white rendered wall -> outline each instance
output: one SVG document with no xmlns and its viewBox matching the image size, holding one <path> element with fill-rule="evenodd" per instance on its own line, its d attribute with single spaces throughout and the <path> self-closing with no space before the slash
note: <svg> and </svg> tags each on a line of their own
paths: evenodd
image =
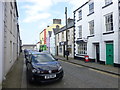
<svg viewBox="0 0 120 90">
<path fill-rule="evenodd" d="M 3 75 L 3 67 L 4 53 L 4 30 L 3 25 L 4 27 L 3 22 L 4 22 L 3 17 L 4 19 L 3 15 L 4 11 L 3 13 L 3 4 L 0 0 L 0 89 L 2 89 L 2 85 Z"/>
</svg>

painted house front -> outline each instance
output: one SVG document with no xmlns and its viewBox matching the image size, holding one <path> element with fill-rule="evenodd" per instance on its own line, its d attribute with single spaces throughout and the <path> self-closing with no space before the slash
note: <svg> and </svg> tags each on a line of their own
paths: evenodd
<svg viewBox="0 0 120 90">
<path fill-rule="evenodd" d="M 62 27 L 61 23 L 61 19 L 53 19 L 53 24 L 47 27 L 46 30 L 46 43 L 47 49 L 50 53 L 50 42 L 51 44 L 50 40 L 51 32 L 52 32 L 54 28 L 58 27 L 61 28 Z M 53 40 L 53 42 L 54 42 L 54 41 Z"/>
<path fill-rule="evenodd" d="M 95 62 L 97 62 L 105 64 L 118 66 L 119 63 L 120 65 L 120 62 L 118 58 L 119 57 L 119 53 L 118 51 L 120 47 L 118 45 L 119 40 L 118 36 L 119 32 L 118 34 L 119 29 L 118 28 L 118 21 L 119 23 L 118 16 L 119 11 L 118 8 L 118 0 L 90 0 L 84 4 L 80 7 L 74 11 L 75 27 L 75 57 L 84 58 L 85 55 L 88 55 L 90 59 L 94 61 Z"/>
<path fill-rule="evenodd" d="M 46 29 L 44 29 L 40 34 L 40 46 L 39 51 L 42 51 L 47 49 L 46 46 Z"/>
<path fill-rule="evenodd" d="M 21 42 L 19 30 L 18 17 L 17 3 L 16 0 L 14 1 L 16 2 L 4 2 L 0 1 L 0 47 L 1 45 L 0 50 L 0 90 L 2 86 L 2 82 L 4 78 L 5 79 L 7 74 L 10 70 L 13 65 L 17 59 L 20 53 Z"/>
<path fill-rule="evenodd" d="M 4 77 L 3 72 L 3 68 L 5 67 L 3 67 L 4 65 L 3 60 L 4 62 L 4 26 L 3 28 L 4 24 L 3 22 L 4 20 L 4 7 L 3 2 L 0 1 L 0 17 L 1 15 L 0 20 L 0 89 L 2 89 L 2 85 L 3 75 Z"/>
<path fill-rule="evenodd" d="M 55 47 L 55 30 L 53 29 L 52 33 L 51 31 L 50 42 L 50 53 L 53 55 L 55 55 L 56 50 Z"/>
<path fill-rule="evenodd" d="M 66 26 L 65 26 L 59 29 L 55 32 L 56 38 L 56 55 L 62 56 L 65 57 L 66 55 L 65 56 L 66 49 L 67 47 L 69 52 L 69 57 L 75 58 L 74 57 L 74 24 L 73 19 L 68 19 L 68 23 L 67 27 L 68 25 L 67 29 L 66 28 Z M 67 44 L 68 48 L 67 46 L 66 48 L 66 29 L 67 31 L 68 42 L 68 46 Z"/>
</svg>

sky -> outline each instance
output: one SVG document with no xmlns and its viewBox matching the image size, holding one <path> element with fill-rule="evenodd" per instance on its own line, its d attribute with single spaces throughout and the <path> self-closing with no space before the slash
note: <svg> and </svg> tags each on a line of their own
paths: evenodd
<svg viewBox="0 0 120 90">
<path fill-rule="evenodd" d="M 69 18 L 73 18 L 73 11 L 75 10 L 87 1 L 89 0 L 17 0 L 18 7 L 19 19 L 20 34 L 22 42 L 22 44 L 37 44 L 35 43 L 39 42 L 39 33 L 42 31 L 49 25 L 49 26 L 52 25 L 53 21 L 53 19 L 60 19 L 62 20 L 62 24 L 64 27 L 65 23 L 65 7 L 67 7 L 68 13 L 67 11 L 68 15 L 67 17 Z"/>
</svg>

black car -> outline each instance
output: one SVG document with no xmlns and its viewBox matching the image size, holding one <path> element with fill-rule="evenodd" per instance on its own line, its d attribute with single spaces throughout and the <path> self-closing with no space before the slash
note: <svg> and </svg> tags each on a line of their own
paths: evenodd
<svg viewBox="0 0 120 90">
<path fill-rule="evenodd" d="M 34 81 L 38 81 L 43 83 L 45 82 L 49 82 L 53 81 L 60 80 L 63 78 L 63 69 L 59 62 L 50 54 L 46 53 L 34 52 L 33 51 L 29 57 L 29 59 L 27 63 L 27 76 L 28 80 L 30 83 Z"/>
</svg>

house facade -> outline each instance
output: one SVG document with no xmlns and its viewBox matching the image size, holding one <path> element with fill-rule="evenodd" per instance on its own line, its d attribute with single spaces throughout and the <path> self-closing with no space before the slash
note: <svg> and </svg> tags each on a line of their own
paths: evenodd
<svg viewBox="0 0 120 90">
<path fill-rule="evenodd" d="M 52 55 L 56 55 L 55 51 L 56 53 L 55 44 L 55 30 L 54 28 L 52 32 L 51 30 L 50 42 L 50 52 Z"/>
<path fill-rule="evenodd" d="M 46 29 L 44 29 L 40 34 L 40 49 L 39 47 L 40 51 L 46 50 Z"/>
<path fill-rule="evenodd" d="M 3 80 L 6 76 L 9 71 L 13 65 L 14 63 L 17 59 L 20 53 L 21 49 L 20 46 L 21 48 L 21 42 L 19 30 L 18 15 L 17 5 L 16 0 L 13 1 L 15 2 L 4 2 L 0 1 L 0 47 L 1 45 L 0 49 L 1 47 L 0 52 L 0 86 L 2 86 L 2 82 Z"/>
<path fill-rule="evenodd" d="M 53 24 L 51 26 L 47 26 L 47 28 L 43 30 L 40 34 L 40 51 L 47 50 L 50 52 L 50 39 L 51 33 L 53 30 L 54 27 L 55 29 L 57 25 L 57 27 L 62 27 L 61 23 L 61 19 L 53 19 Z"/>
<path fill-rule="evenodd" d="M 4 75 L 3 74 L 3 70 L 4 66 L 3 68 L 4 64 L 3 66 L 4 62 L 3 64 L 4 58 L 4 22 L 3 24 L 4 18 L 4 13 L 3 15 L 4 11 L 4 7 L 3 2 L 0 1 L 0 89 L 2 89 L 2 82 Z"/>
<path fill-rule="evenodd" d="M 119 19 L 119 27 L 118 36 L 119 34 L 118 39 L 119 39 L 118 42 L 119 42 L 118 45 L 119 46 L 118 50 L 118 54 L 120 54 L 120 0 L 119 1 L 118 7 L 119 11 L 118 15 Z M 118 60 L 120 60 L 120 57 L 118 57 Z"/>
<path fill-rule="evenodd" d="M 50 53 L 50 44 L 51 42 L 50 43 L 51 32 L 52 32 L 54 28 L 59 27 L 61 28 L 62 27 L 61 23 L 61 19 L 53 19 L 53 24 L 47 27 L 46 30 L 46 41 L 47 49 Z"/>
<path fill-rule="evenodd" d="M 66 26 L 63 27 L 55 31 L 56 41 L 56 55 L 62 56 L 65 57 L 66 48 L 68 48 L 69 54 L 68 58 L 69 57 L 75 58 L 74 57 L 74 23 L 73 19 L 68 19 L 68 21 L 67 30 L 66 27 Z M 66 47 L 66 29 L 67 31 L 68 42 L 68 46 L 67 44 L 68 47 Z"/>
<path fill-rule="evenodd" d="M 119 32 L 118 26 L 119 28 L 118 22 L 119 24 L 118 15 L 119 12 L 118 7 L 118 0 L 90 0 L 84 4 L 80 7 L 74 11 L 75 29 L 75 58 L 79 58 L 78 57 L 82 59 L 86 55 L 88 55 L 90 59 L 94 61 L 95 62 L 97 62 L 105 64 L 113 65 L 118 66 L 120 63 L 119 58 L 118 60 L 119 55 L 119 51 L 118 51 L 120 47 L 118 45 L 119 40 L 118 36 L 119 36 L 118 30 Z"/>
</svg>

